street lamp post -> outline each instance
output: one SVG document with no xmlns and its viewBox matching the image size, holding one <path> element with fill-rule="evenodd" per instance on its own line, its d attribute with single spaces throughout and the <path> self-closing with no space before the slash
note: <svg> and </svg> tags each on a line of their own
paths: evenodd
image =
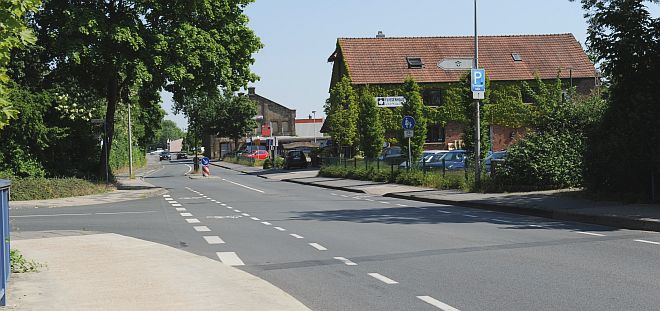
<svg viewBox="0 0 660 311">
<path fill-rule="evenodd" d="M 480 154 L 481 150 L 480 123 L 480 102 L 478 98 L 475 101 L 476 110 L 475 131 L 476 131 L 475 136 L 475 183 L 476 187 L 479 187 L 481 182 L 480 178 L 481 176 L 481 163 Z M 478 60 L 479 62 L 478 53 L 478 43 L 477 20 L 477 0 L 474 0 L 474 66 L 475 70 L 479 68 Z"/>
<path fill-rule="evenodd" d="M 314 142 L 316 145 L 317 140 L 316 139 L 316 118 L 315 116 L 316 110 L 314 110 L 312 111 L 313 115 L 313 128 Z"/>
</svg>

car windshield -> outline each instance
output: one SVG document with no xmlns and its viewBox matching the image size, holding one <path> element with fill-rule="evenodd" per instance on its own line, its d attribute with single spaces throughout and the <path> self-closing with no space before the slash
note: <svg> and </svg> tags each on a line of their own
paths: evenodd
<svg viewBox="0 0 660 311">
<path fill-rule="evenodd" d="M 462 161 L 464 157 L 464 154 L 462 153 L 455 152 L 451 152 L 446 154 L 441 158 L 444 159 L 446 161 L 453 161 L 455 162 Z"/>
</svg>

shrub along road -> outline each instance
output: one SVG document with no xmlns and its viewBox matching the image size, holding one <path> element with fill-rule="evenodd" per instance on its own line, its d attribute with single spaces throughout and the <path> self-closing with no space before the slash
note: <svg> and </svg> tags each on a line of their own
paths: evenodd
<svg viewBox="0 0 660 311">
<path fill-rule="evenodd" d="M 87 230 L 116 233 L 172 246 L 231 265 L 271 282 L 315 310 L 651 310 L 660 305 L 657 259 L 660 255 L 660 234 L 559 221 L 444 205 L 416 202 L 307 186 L 266 179 L 214 167 L 212 173 L 220 178 L 192 179 L 183 176 L 189 169 L 181 163 L 169 165 L 147 178 L 150 183 L 170 190 L 165 196 L 123 203 L 44 210 L 20 209 L 13 213 L 13 230 L 28 231 L 51 230 Z M 112 211 L 150 213 L 112 214 Z"/>
</svg>

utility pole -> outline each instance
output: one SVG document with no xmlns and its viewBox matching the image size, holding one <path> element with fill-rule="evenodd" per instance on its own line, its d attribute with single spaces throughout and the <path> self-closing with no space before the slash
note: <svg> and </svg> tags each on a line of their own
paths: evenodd
<svg viewBox="0 0 660 311">
<path fill-rule="evenodd" d="M 315 115 L 316 111 L 314 110 L 312 111 L 313 115 L 313 123 L 314 139 L 314 140 L 315 145 L 317 141 L 316 138 L 316 119 Z"/>
<path fill-rule="evenodd" d="M 476 108 L 475 133 L 475 184 L 478 189 L 481 183 L 480 176 L 481 178 L 481 163 L 480 154 L 481 150 L 480 123 L 480 100 L 476 98 L 475 103 Z M 479 68 L 478 48 L 477 15 L 477 0 L 474 0 L 474 70 Z"/>
<path fill-rule="evenodd" d="M 129 144 L 128 148 L 129 156 L 129 177 L 130 179 L 134 178 L 133 172 L 132 155 L 132 130 L 131 109 L 131 104 L 129 100 L 128 105 L 128 138 Z"/>
</svg>

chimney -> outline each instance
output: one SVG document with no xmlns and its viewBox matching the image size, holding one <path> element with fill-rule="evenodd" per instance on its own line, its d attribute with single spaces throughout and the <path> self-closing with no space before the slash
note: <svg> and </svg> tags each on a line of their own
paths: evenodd
<svg viewBox="0 0 660 311">
<path fill-rule="evenodd" d="M 376 38 L 385 38 L 385 36 L 383 32 L 384 31 L 378 31 L 378 35 L 377 33 Z"/>
<path fill-rule="evenodd" d="M 257 94 L 255 92 L 255 87 L 248 87 L 248 95 L 253 95 Z"/>
</svg>

